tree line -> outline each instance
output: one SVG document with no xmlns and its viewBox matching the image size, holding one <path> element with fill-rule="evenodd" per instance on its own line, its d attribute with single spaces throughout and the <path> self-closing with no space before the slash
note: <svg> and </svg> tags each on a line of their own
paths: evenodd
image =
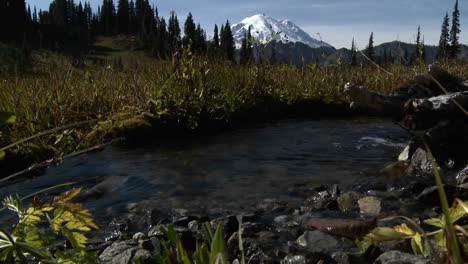
<svg viewBox="0 0 468 264">
<path fill-rule="evenodd" d="M 459 37 L 461 32 L 460 25 L 460 12 L 458 6 L 458 0 L 456 0 L 452 14 L 452 22 L 451 26 L 448 11 L 445 15 L 442 22 L 441 32 L 436 59 L 437 57 L 438 60 L 451 59 L 456 59 L 460 53 L 461 45 L 459 42 Z M 394 63 L 397 61 L 404 61 L 408 64 L 411 64 L 417 61 L 426 61 L 426 53 L 425 49 L 424 38 L 421 34 L 421 27 L 418 25 L 415 43 L 415 50 L 412 52 L 413 56 L 409 55 L 409 51 L 404 48 L 404 54 L 400 56 L 393 54 L 390 49 L 384 50 L 379 54 L 375 54 L 374 41 L 374 33 L 371 32 L 368 43 L 363 53 L 367 60 L 371 61 L 380 65 Z M 353 38 L 351 48 L 351 65 L 357 65 L 357 55 L 358 51 L 354 40 Z"/>
<path fill-rule="evenodd" d="M 102 0 L 102 4 L 98 6 L 97 10 L 93 10 L 89 2 L 80 2 L 76 3 L 72 0 L 53 0 L 50 4 L 48 10 L 38 10 L 26 5 L 25 0 L 0 0 L 0 42 L 9 43 L 35 48 L 42 48 L 60 51 L 71 50 L 80 54 L 86 52 L 97 36 L 114 36 L 119 34 L 134 35 L 139 46 L 150 51 L 152 55 L 161 58 L 169 57 L 181 48 L 186 48 L 195 53 L 210 53 L 234 61 L 235 45 L 229 21 L 222 25 L 220 33 L 216 24 L 214 30 L 214 37 L 212 41 L 207 41 L 206 33 L 199 24 L 195 24 L 193 16 L 190 12 L 184 23 L 182 32 L 178 17 L 175 12 L 171 12 L 167 22 L 165 18 L 159 15 L 157 7 L 150 5 L 149 0 L 118 0 L 116 7 L 113 0 Z"/>
</svg>

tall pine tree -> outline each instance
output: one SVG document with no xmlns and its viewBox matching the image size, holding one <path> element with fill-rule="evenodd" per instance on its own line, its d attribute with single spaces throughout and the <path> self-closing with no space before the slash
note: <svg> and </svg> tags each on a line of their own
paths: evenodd
<svg viewBox="0 0 468 264">
<path fill-rule="evenodd" d="M 214 30 L 213 45 L 212 43 L 213 47 L 213 48 L 217 50 L 219 47 L 220 43 L 219 42 L 219 38 L 218 27 L 215 23 Z"/>
<path fill-rule="evenodd" d="M 365 53 L 368 58 L 372 61 L 374 61 L 374 45 L 373 32 L 371 32 L 371 34 L 369 38 L 369 41 L 367 46 L 366 51 Z"/>
<path fill-rule="evenodd" d="M 180 39 L 180 33 L 181 33 L 179 24 L 178 19 L 174 11 L 172 11 L 168 23 L 168 48 L 170 53 L 172 53 L 176 52 L 179 47 Z"/>
<path fill-rule="evenodd" d="M 441 28 L 441 32 L 438 49 L 437 58 L 440 59 L 444 59 L 448 57 L 449 47 L 449 37 L 450 39 L 449 32 L 449 23 L 450 23 L 448 14 L 447 12 L 443 20 Z"/>
<path fill-rule="evenodd" d="M 353 37 L 352 41 L 351 52 L 351 64 L 352 66 L 356 66 L 357 64 L 357 52 L 355 44 L 355 41 Z"/>
<path fill-rule="evenodd" d="M 118 2 L 117 15 L 117 29 L 118 33 L 122 33 L 124 34 L 129 33 L 129 27 L 130 15 L 129 10 L 130 8 L 128 0 L 119 0 Z"/>
<path fill-rule="evenodd" d="M 233 62 L 234 62 L 234 57 L 235 49 L 234 40 L 229 20 L 227 20 L 227 21 L 223 28 L 222 27 L 221 44 L 221 49 L 224 54 L 225 58 Z"/>
<path fill-rule="evenodd" d="M 184 27 L 184 36 L 182 42 L 183 46 L 186 47 L 190 47 L 190 51 L 194 51 L 196 47 L 195 38 L 196 40 L 196 27 L 193 18 L 192 13 L 191 15 L 190 11 L 185 22 Z"/>
<path fill-rule="evenodd" d="M 460 51 L 459 36 L 460 32 L 460 17 L 459 19 L 460 13 L 458 7 L 458 0 L 456 0 L 453 13 L 452 14 L 452 24 L 450 32 L 450 43 L 449 54 L 450 58 L 455 59 L 456 59 Z"/>
</svg>

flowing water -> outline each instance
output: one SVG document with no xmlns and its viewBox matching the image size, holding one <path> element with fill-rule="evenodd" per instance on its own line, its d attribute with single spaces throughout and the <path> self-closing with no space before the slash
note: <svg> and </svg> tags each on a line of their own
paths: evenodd
<svg viewBox="0 0 468 264">
<path fill-rule="evenodd" d="M 158 208 L 196 208 L 202 210 L 208 210 L 213 208 L 236 209 L 248 207 L 265 199 L 295 199 L 294 194 L 289 191 L 295 186 L 334 183 L 347 184 L 370 177 L 378 177 L 379 171 L 386 163 L 393 161 L 395 156 L 401 151 L 408 137 L 402 129 L 387 120 L 367 119 L 345 120 L 286 120 L 264 123 L 256 126 L 223 133 L 214 136 L 185 139 L 174 139 L 161 144 L 135 148 L 115 145 L 96 153 L 91 153 L 68 159 L 61 165 L 47 169 L 45 175 L 32 179 L 16 179 L 5 183 L 0 188 L 0 198 L 11 193 L 28 194 L 58 184 L 73 181 L 84 181 L 80 184 L 85 190 L 81 200 L 86 206 L 92 210 L 102 223 L 125 212 L 129 206 L 142 202 Z"/>
</svg>

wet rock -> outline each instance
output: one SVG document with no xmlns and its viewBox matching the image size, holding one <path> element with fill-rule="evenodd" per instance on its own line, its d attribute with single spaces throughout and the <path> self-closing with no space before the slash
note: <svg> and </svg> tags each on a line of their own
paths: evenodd
<svg viewBox="0 0 468 264">
<path fill-rule="evenodd" d="M 433 173 L 433 169 L 432 162 L 427 152 L 420 148 L 418 148 L 414 153 L 411 158 L 411 164 L 412 168 L 426 174 L 431 174 Z"/>
<path fill-rule="evenodd" d="M 410 147 L 409 145 L 405 147 L 403 151 L 399 154 L 398 159 L 400 161 L 408 161 L 410 158 Z"/>
<path fill-rule="evenodd" d="M 306 257 L 303 255 L 288 255 L 279 263 L 284 264 L 306 264 Z"/>
<path fill-rule="evenodd" d="M 274 223 L 278 225 L 285 225 L 290 221 L 292 220 L 292 216 L 288 215 L 279 215 L 281 216 L 276 216 L 273 220 Z"/>
<path fill-rule="evenodd" d="M 349 255 L 349 253 L 343 252 L 335 252 L 331 254 L 332 259 L 338 264 L 349 264 L 351 263 Z"/>
<path fill-rule="evenodd" d="M 321 231 L 330 233 L 342 236 L 354 238 L 359 238 L 367 234 L 371 230 L 376 227 L 376 218 L 369 216 L 361 216 L 354 214 L 338 213 L 334 213 L 329 215 L 311 216 L 307 218 L 304 222 L 304 226 L 307 230 L 311 230 L 316 229 Z"/>
<path fill-rule="evenodd" d="M 307 249 L 308 252 L 327 254 L 325 253 L 339 252 L 337 251 L 343 252 L 347 251 L 352 252 L 356 251 L 357 249 L 353 243 L 347 239 L 341 238 L 336 237 L 318 230 L 313 231 L 307 231 L 296 240 L 296 243 L 300 246 Z"/>
<path fill-rule="evenodd" d="M 113 243 L 103 251 L 99 257 L 100 261 L 105 264 L 131 264 L 135 253 L 138 249 L 138 243 L 134 240 L 126 240 L 128 241 L 115 242 Z"/>
<path fill-rule="evenodd" d="M 323 185 L 319 187 L 314 189 L 315 193 L 307 199 L 304 203 L 303 212 L 312 211 L 315 209 L 323 209 L 336 210 L 338 207 L 336 200 L 339 195 L 340 195 L 340 191 L 339 186 L 335 184 L 336 185 Z"/>
<path fill-rule="evenodd" d="M 468 183 L 468 166 L 467 166 L 464 168 L 459 172 L 457 174 L 455 178 L 457 183 L 457 185 L 462 185 Z"/>
<path fill-rule="evenodd" d="M 389 251 L 379 256 L 374 263 L 375 264 L 427 264 L 431 263 L 431 261 L 411 254 L 405 253 L 398 251 Z"/>
<path fill-rule="evenodd" d="M 144 234 L 140 232 L 136 233 L 135 233 L 132 238 L 133 239 L 139 241 L 137 240 L 142 240 L 147 239 L 147 236 Z"/>
<path fill-rule="evenodd" d="M 370 196 L 362 198 L 358 201 L 358 202 L 361 214 L 365 214 L 370 215 L 377 216 L 380 214 L 381 208 L 381 203 L 380 199 L 374 196 Z"/>
<path fill-rule="evenodd" d="M 142 261 L 139 263 L 148 264 L 154 263 L 152 260 L 152 255 L 150 251 L 149 250 L 141 249 L 136 251 L 133 257 L 133 260 L 137 260 Z"/>
<path fill-rule="evenodd" d="M 187 226 L 189 230 L 192 230 L 190 231 L 194 232 L 198 231 L 200 225 L 199 224 L 197 220 L 192 220 L 194 221 L 189 222 Z"/>
<path fill-rule="evenodd" d="M 361 194 L 356 192 L 347 192 L 340 195 L 337 200 L 339 209 L 343 212 L 349 212 L 354 211 L 359 209 L 359 207 L 358 200 L 364 197 L 365 196 Z"/>
<path fill-rule="evenodd" d="M 239 227 L 239 223 L 236 216 L 232 215 L 228 216 L 215 219 L 211 221 L 211 225 L 215 230 L 219 224 L 223 227 L 223 230 L 226 236 L 230 237 L 233 233 L 237 231 Z"/>
<path fill-rule="evenodd" d="M 385 167 L 380 171 L 383 176 L 390 178 L 396 178 L 403 177 L 407 176 L 411 174 L 413 170 L 413 168 L 408 161 L 398 161 L 388 165 Z"/>
<path fill-rule="evenodd" d="M 154 249 L 153 242 L 149 239 L 145 239 L 147 240 L 140 240 L 138 241 L 138 245 L 140 249 L 144 249 L 146 250 L 153 251 Z"/>
</svg>

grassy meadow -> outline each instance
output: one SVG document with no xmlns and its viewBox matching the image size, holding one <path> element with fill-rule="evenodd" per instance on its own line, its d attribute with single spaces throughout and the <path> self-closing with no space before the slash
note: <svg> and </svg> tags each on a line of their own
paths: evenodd
<svg viewBox="0 0 468 264">
<path fill-rule="evenodd" d="M 148 57 L 141 51 L 129 51 L 121 48 L 112 41 L 102 39 L 95 44 L 95 49 L 84 59 L 76 59 L 59 55 L 46 51 L 34 52 L 28 70 L 24 72 L 2 72 L 0 76 L 0 110 L 12 112 L 17 116 L 16 123 L 10 126 L 0 134 L 0 146 L 5 146 L 22 139 L 47 130 L 86 120 L 93 120 L 93 122 L 39 137 L 9 149 L 10 159 L 20 157 L 29 162 L 35 162 L 70 153 L 122 136 L 146 134 L 154 138 L 161 131 L 209 129 L 219 126 L 229 126 L 234 122 L 241 123 L 245 121 L 281 117 L 291 108 L 292 117 L 299 112 L 315 111 L 319 116 L 336 106 L 344 109 L 348 103 L 343 93 L 343 85 L 349 81 L 366 86 L 373 90 L 387 92 L 394 90 L 404 81 L 427 70 L 427 65 L 406 66 L 392 65 L 385 67 L 389 74 L 371 65 L 351 67 L 346 65 L 337 65 L 326 67 L 311 65 L 301 68 L 285 65 L 235 65 L 209 57 L 196 56 L 182 50 L 170 60 L 163 61 Z M 468 65 L 447 63 L 444 67 L 455 74 L 468 79 Z"/>
</svg>

